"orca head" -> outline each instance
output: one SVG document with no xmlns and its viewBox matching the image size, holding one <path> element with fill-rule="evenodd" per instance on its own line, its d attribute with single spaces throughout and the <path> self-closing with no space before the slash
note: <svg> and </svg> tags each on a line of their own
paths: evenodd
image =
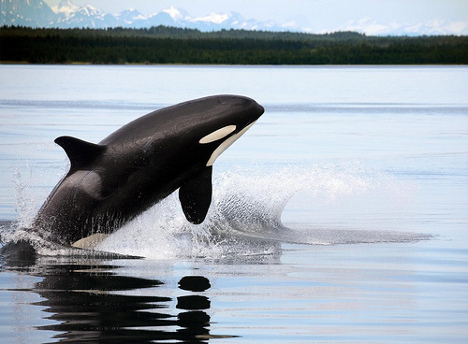
<svg viewBox="0 0 468 344">
<path fill-rule="evenodd" d="M 210 121 L 200 133 L 198 144 L 202 146 L 211 146 L 213 150 L 205 166 L 212 166 L 217 158 L 253 125 L 264 112 L 264 108 L 251 98 L 239 96 L 223 95 L 216 98 L 217 102 L 222 106 L 222 111 L 218 112 Z"/>
</svg>

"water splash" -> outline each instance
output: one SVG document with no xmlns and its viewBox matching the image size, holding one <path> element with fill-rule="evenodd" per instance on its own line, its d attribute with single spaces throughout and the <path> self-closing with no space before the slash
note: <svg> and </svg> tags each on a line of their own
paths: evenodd
<svg viewBox="0 0 468 344">
<path fill-rule="evenodd" d="M 174 259 L 180 257 L 201 257 L 209 259 L 230 259 L 254 257 L 258 259 L 275 259 L 281 255 L 281 242 L 320 245 L 327 245 L 390 242 L 404 242 L 426 239 L 426 235 L 384 230 L 399 215 L 391 210 L 397 203 L 409 202 L 411 194 L 415 192 L 414 186 L 397 180 L 393 176 L 377 171 L 364 170 L 357 165 L 330 165 L 305 168 L 291 167 L 269 172 L 262 169 L 234 169 L 215 175 L 213 200 L 206 220 L 200 225 L 189 224 L 183 215 L 176 192 L 130 222 L 96 246 L 97 250 L 132 256 L 141 256 L 153 259 Z M 16 231 L 2 229 L 2 238 L 8 240 L 28 239 L 36 244 L 41 255 L 90 254 L 76 249 L 69 249 L 48 243 L 26 229 L 31 222 L 35 211 L 35 200 L 29 192 L 28 181 L 23 181 L 18 171 L 15 175 L 19 221 Z M 289 228 L 283 224 L 284 214 L 288 223 L 297 224 Z M 378 229 L 372 219 L 380 224 Z"/>
<path fill-rule="evenodd" d="M 170 196 L 108 238 L 96 248 L 102 250 L 134 255 L 138 254 L 155 259 L 170 259 L 178 257 L 201 257 L 215 259 L 225 259 L 236 257 L 268 256 L 273 257 L 281 255 L 281 242 L 323 245 L 387 242 L 404 242 L 425 239 L 424 235 L 403 232 L 356 228 L 310 222 L 306 225 L 293 229 L 283 225 L 281 217 L 290 200 L 299 193 L 304 194 L 308 206 L 310 202 L 321 208 L 340 203 L 340 200 L 357 198 L 360 202 L 367 198 L 376 206 L 374 196 L 378 195 L 382 207 L 388 207 L 388 201 L 401 202 L 415 188 L 398 182 L 393 178 L 384 174 L 361 170 L 358 168 L 329 166 L 312 168 L 288 168 L 270 173 L 260 170 L 235 169 L 217 175 L 214 181 L 213 201 L 205 222 L 200 225 L 189 225 L 180 209 L 176 193 Z M 366 208 L 370 205 L 363 202 L 362 206 Z M 355 209 L 359 209 L 359 204 L 355 204 Z"/>
<path fill-rule="evenodd" d="M 29 165 L 26 165 L 26 175 L 22 174 L 19 168 L 14 168 L 13 181 L 15 188 L 15 207 L 14 209 L 17 216 L 18 227 L 28 227 L 31 223 L 37 209 L 36 208 L 35 199 L 31 189 L 33 176 L 32 171 Z"/>
</svg>

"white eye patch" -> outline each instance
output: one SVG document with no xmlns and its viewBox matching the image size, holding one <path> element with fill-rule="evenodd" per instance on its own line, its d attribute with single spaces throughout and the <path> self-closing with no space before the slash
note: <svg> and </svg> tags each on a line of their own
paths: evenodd
<svg viewBox="0 0 468 344">
<path fill-rule="evenodd" d="M 201 144 L 205 144 L 213 142 L 223 138 L 227 136 L 236 130 L 236 125 L 229 125 L 227 126 L 219 129 L 205 136 L 199 140 L 200 145 Z"/>
<path fill-rule="evenodd" d="M 233 135 L 224 141 L 219 147 L 215 149 L 206 165 L 207 166 L 212 166 L 215 161 L 219 155 L 220 155 L 228 148 L 241 136 L 251 127 L 252 127 L 255 122 L 254 122 L 247 126 L 238 133 Z"/>
</svg>

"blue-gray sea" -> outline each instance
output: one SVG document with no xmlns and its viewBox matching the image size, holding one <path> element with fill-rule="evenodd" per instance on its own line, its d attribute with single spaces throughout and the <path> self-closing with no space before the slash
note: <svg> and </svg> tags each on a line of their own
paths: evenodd
<svg viewBox="0 0 468 344">
<path fill-rule="evenodd" d="M 0 260 L 0 338 L 3 343 L 315 343 L 468 343 L 468 68 L 463 66 L 312 67 L 154 66 L 72 66 L 0 65 L 0 214 L 2 240 L 14 239 L 18 228 L 27 228 L 41 204 L 69 167 L 66 155 L 52 140 L 65 134 L 96 143 L 129 121 L 161 107 L 213 94 L 240 94 L 253 98 L 267 110 L 257 123 L 216 161 L 213 174 L 214 194 L 208 217 L 201 226 L 187 224 L 175 193 L 115 233 L 97 247 L 103 251 L 146 257 L 142 259 L 117 259 L 108 257 L 67 255 L 44 248 L 35 264 L 23 265 Z"/>
</svg>

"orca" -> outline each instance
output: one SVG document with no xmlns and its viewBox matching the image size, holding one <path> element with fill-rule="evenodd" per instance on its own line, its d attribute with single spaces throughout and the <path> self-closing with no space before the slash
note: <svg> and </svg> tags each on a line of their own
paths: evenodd
<svg viewBox="0 0 468 344">
<path fill-rule="evenodd" d="M 80 239 L 110 234 L 138 215 L 177 190 L 184 215 L 190 223 L 199 224 L 204 221 L 210 206 L 212 195 L 212 166 L 221 153 L 250 128 L 264 112 L 264 108 L 255 101 L 247 97 L 234 95 L 215 95 L 182 103 L 157 110 L 128 123 L 96 144 L 68 136 L 60 136 L 54 141 L 64 149 L 70 161 L 70 170 L 55 187 L 38 212 L 31 227 L 45 239 L 63 245 L 81 247 Z"/>
</svg>

